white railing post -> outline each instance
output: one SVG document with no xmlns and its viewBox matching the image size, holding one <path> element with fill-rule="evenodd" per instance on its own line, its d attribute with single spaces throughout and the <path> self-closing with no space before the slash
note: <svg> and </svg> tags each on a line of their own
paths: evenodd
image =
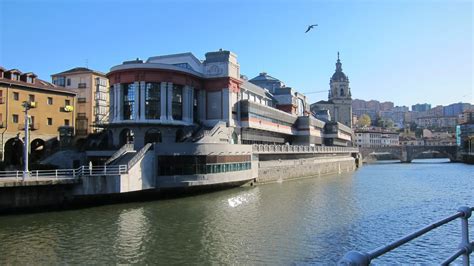
<svg viewBox="0 0 474 266">
<path fill-rule="evenodd" d="M 471 208 L 466 206 L 465 206 L 458 208 L 458 211 L 463 213 L 463 215 L 461 218 L 461 242 L 459 246 L 459 248 L 463 249 L 465 250 L 462 256 L 463 256 L 463 265 L 467 266 L 470 265 L 470 254 L 472 253 L 472 249 L 471 245 L 469 241 L 468 222 L 468 220 L 472 213 Z"/>
<path fill-rule="evenodd" d="M 38 170 L 36 170 L 36 180 L 38 180 Z"/>
<path fill-rule="evenodd" d="M 105 164 L 104 167 L 104 174 L 105 176 L 107 171 L 105 170 L 107 169 Z"/>
<path fill-rule="evenodd" d="M 58 177 L 58 170 L 56 168 L 55 173 L 56 180 Z"/>
</svg>

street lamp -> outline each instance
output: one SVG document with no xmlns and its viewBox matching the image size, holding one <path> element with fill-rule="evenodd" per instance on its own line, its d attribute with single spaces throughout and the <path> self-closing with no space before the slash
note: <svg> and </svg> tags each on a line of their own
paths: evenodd
<svg viewBox="0 0 474 266">
<path fill-rule="evenodd" d="M 36 102 L 29 102 L 25 101 L 21 104 L 24 109 L 25 115 L 25 125 L 24 129 L 25 133 L 25 139 L 23 152 L 24 162 L 23 180 L 29 176 L 28 163 L 28 156 L 29 136 L 29 123 L 28 110 L 32 108 L 36 108 Z"/>
</svg>

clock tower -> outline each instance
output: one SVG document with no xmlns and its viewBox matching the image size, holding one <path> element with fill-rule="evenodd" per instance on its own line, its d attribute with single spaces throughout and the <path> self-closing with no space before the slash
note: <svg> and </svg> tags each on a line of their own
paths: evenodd
<svg viewBox="0 0 474 266">
<path fill-rule="evenodd" d="M 339 57 L 339 51 L 337 55 L 336 69 L 330 80 L 330 89 L 329 91 L 328 100 L 334 104 L 333 119 L 349 127 L 352 127 L 352 102 L 351 91 L 349 85 L 349 80 L 347 76 L 343 73 L 342 68 L 342 64 Z"/>
</svg>

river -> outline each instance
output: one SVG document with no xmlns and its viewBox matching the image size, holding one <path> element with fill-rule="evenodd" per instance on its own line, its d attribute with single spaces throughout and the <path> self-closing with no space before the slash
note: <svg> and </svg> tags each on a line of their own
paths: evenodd
<svg viewBox="0 0 474 266">
<path fill-rule="evenodd" d="M 389 162 L 366 165 L 352 173 L 241 188 L 176 199 L 113 205 L 66 211 L 6 216 L 0 217 L 0 264 L 114 264 L 118 263 L 185 264 L 334 264 L 349 250 L 369 251 L 430 223 L 452 214 L 462 205 L 474 206 L 474 166 L 456 163 L 450 163 L 443 159 L 417 160 L 410 164 Z M 460 221 L 440 228 L 392 253 L 383 256 L 374 263 L 439 263 L 456 249 L 460 241 Z M 469 230 L 474 230 L 472 218 Z"/>
</svg>

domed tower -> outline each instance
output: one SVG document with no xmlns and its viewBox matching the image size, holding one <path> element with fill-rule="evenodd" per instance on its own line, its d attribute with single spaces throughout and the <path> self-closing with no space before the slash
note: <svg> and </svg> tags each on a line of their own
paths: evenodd
<svg viewBox="0 0 474 266">
<path fill-rule="evenodd" d="M 338 122 L 342 123 L 349 127 L 352 127 L 352 102 L 351 93 L 349 85 L 349 80 L 342 70 L 342 64 L 339 57 L 339 51 L 337 55 L 336 69 L 330 80 L 330 88 L 329 93 L 328 100 L 334 102 L 334 120 Z"/>
</svg>

